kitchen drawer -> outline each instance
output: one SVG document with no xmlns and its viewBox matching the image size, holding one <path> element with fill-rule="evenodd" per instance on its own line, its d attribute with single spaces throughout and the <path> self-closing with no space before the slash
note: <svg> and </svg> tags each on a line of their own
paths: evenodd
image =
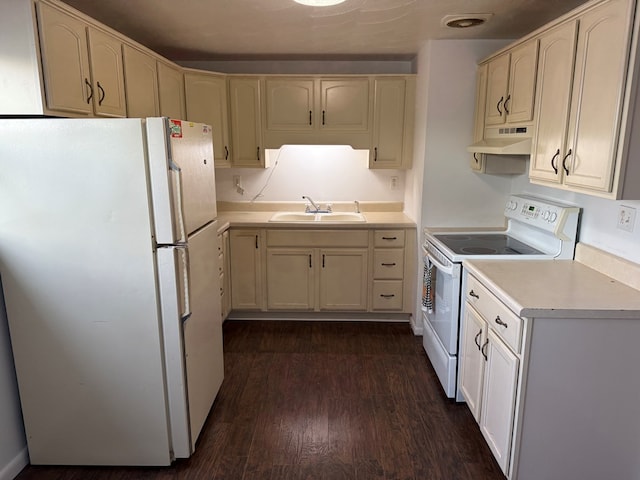
<svg viewBox="0 0 640 480">
<path fill-rule="evenodd" d="M 473 276 L 468 274 L 467 277 L 467 286 L 465 294 L 465 298 L 487 322 L 490 328 L 496 332 L 516 353 L 520 352 L 522 332 L 522 320 L 509 309 L 504 304 Z"/>
<path fill-rule="evenodd" d="M 374 268 L 373 266 L 374 279 L 403 279 L 404 249 L 375 249 L 374 252 Z"/>
<path fill-rule="evenodd" d="M 296 247 L 300 246 L 305 247 L 368 247 L 369 231 L 365 229 L 361 230 L 313 230 L 305 229 L 293 230 L 275 229 L 273 230 L 267 230 L 267 246 L 272 247 L 291 246 Z"/>
<path fill-rule="evenodd" d="M 386 311 L 390 311 L 394 310 L 401 311 L 403 306 L 403 282 L 400 280 L 375 280 L 373 283 L 373 292 L 372 309 L 375 311 L 385 310 Z"/>
<path fill-rule="evenodd" d="M 404 247 L 405 234 L 405 230 L 374 230 L 374 247 Z"/>
</svg>

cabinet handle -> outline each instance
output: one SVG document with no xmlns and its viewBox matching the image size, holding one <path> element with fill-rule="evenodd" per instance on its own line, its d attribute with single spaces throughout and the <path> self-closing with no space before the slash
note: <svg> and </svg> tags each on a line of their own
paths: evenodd
<svg viewBox="0 0 640 480">
<path fill-rule="evenodd" d="M 377 160 L 377 147 L 374 147 L 374 162 L 378 161 Z"/>
<path fill-rule="evenodd" d="M 501 320 L 499 316 L 496 316 L 495 321 L 495 323 L 506 328 L 508 328 L 508 324 Z"/>
<path fill-rule="evenodd" d="M 257 249 L 259 248 L 258 239 L 258 235 L 255 235 L 255 248 Z"/>
<path fill-rule="evenodd" d="M 396 263 L 394 262 L 392 263 L 381 263 L 382 266 L 396 266 Z"/>
<path fill-rule="evenodd" d="M 310 109 L 309 114 L 309 125 L 312 125 L 312 112 Z"/>
<path fill-rule="evenodd" d="M 395 297 L 395 294 L 380 294 L 380 297 L 385 298 L 391 298 Z"/>
<path fill-rule="evenodd" d="M 322 113 L 322 125 L 325 125 L 325 110 L 323 110 Z"/>
<path fill-rule="evenodd" d="M 89 89 L 89 94 L 87 98 L 87 104 L 89 104 L 93 96 L 93 88 L 90 82 L 89 82 L 87 78 L 85 78 L 85 83 L 86 85 Z"/>
<path fill-rule="evenodd" d="M 509 114 L 510 113 L 508 109 L 508 102 L 510 101 L 511 97 L 511 96 L 509 93 L 508 95 L 504 102 L 504 108 L 505 114 Z"/>
<path fill-rule="evenodd" d="M 260 162 L 260 148 L 258 145 L 257 150 L 257 161 Z"/>
<path fill-rule="evenodd" d="M 479 337 L 480 337 L 482 333 L 482 329 L 481 328 L 475 337 L 474 341 L 478 349 L 481 350 L 481 346 L 479 341 Z"/>
<path fill-rule="evenodd" d="M 572 154 L 572 149 L 569 149 L 568 153 L 565 155 L 562 161 L 562 166 L 568 177 L 569 174 L 569 170 L 566 165 L 566 161 Z"/>
<path fill-rule="evenodd" d="M 477 299 L 479 299 L 479 295 L 474 292 L 473 289 L 469 292 L 469 296 L 473 297 Z"/>
<path fill-rule="evenodd" d="M 309 254 L 309 268 L 312 268 L 312 256 L 313 255 Z"/>
<path fill-rule="evenodd" d="M 383 240 L 397 240 L 397 237 L 393 236 L 395 237 L 382 237 Z"/>
<path fill-rule="evenodd" d="M 104 100 L 106 96 L 106 92 L 105 91 L 98 81 L 97 84 L 98 88 L 100 92 L 99 103 L 98 101 L 99 106 L 101 106 L 103 101 Z"/>
<path fill-rule="evenodd" d="M 229 156 L 229 150 L 227 146 L 225 144 L 225 160 L 228 160 Z"/>
<path fill-rule="evenodd" d="M 323 254 L 322 257 L 322 268 L 325 268 L 325 254 Z"/>
<path fill-rule="evenodd" d="M 498 111 L 500 116 L 502 116 L 503 112 L 501 109 L 501 106 L 503 102 L 504 98 L 502 95 L 496 107 Z"/>
<path fill-rule="evenodd" d="M 487 357 L 486 349 L 488 345 L 489 341 L 489 339 L 487 339 L 481 348 L 481 352 L 486 362 L 488 359 L 488 355 Z"/>
<path fill-rule="evenodd" d="M 560 149 L 558 149 L 554 155 L 551 160 L 551 165 L 556 175 L 558 173 L 558 169 L 554 161 L 560 154 Z"/>
<path fill-rule="evenodd" d="M 475 159 L 476 164 L 479 164 L 479 160 L 477 156 L 477 152 L 474 152 L 473 155 L 474 161 Z"/>
</svg>

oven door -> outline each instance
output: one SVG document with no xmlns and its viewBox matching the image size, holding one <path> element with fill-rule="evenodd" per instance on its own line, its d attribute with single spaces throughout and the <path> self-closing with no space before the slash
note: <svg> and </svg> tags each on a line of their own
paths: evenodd
<svg viewBox="0 0 640 480">
<path fill-rule="evenodd" d="M 423 256 L 425 268 L 425 279 L 430 276 L 431 301 L 423 309 L 424 330 L 423 335 L 423 346 L 431 362 L 448 397 L 453 398 L 456 392 L 457 354 L 458 344 L 459 315 L 461 284 L 461 264 L 452 262 L 434 248 L 427 251 L 423 246 Z"/>
</svg>

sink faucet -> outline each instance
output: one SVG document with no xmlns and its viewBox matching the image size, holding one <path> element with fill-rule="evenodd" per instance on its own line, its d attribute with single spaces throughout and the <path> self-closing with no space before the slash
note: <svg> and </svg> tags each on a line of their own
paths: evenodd
<svg viewBox="0 0 640 480">
<path fill-rule="evenodd" d="M 315 203 L 311 197 L 302 195 L 302 198 L 308 201 L 315 209 L 316 210 L 311 213 L 319 213 L 320 211 L 320 207 Z M 306 212 L 311 212 L 309 205 L 307 205 L 305 211 Z"/>
</svg>

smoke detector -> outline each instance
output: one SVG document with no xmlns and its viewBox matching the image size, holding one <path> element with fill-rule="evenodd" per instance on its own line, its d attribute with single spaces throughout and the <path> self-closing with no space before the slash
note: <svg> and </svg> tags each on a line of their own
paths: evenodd
<svg viewBox="0 0 640 480">
<path fill-rule="evenodd" d="M 462 14 L 460 15 L 449 15 L 445 16 L 442 20 L 442 25 L 451 28 L 456 28 L 460 29 L 473 27 L 481 25 L 485 23 L 491 18 L 492 14 Z"/>
</svg>

